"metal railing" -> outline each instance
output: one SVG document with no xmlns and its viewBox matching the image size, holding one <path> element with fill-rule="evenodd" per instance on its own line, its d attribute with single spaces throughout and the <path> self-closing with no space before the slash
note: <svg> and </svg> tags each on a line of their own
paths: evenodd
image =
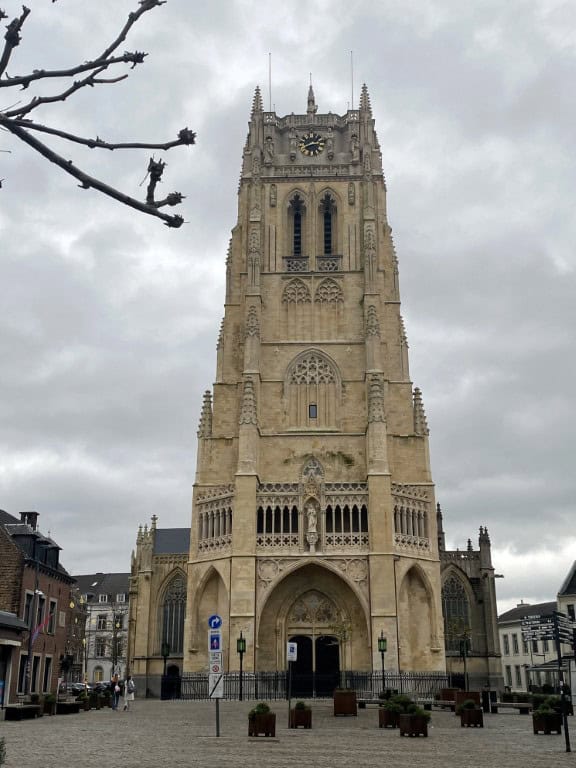
<svg viewBox="0 0 576 768">
<path fill-rule="evenodd" d="M 335 687 L 347 687 L 355 690 L 359 698 L 377 698 L 382 690 L 391 689 L 418 699 L 432 699 L 443 688 L 450 687 L 450 676 L 445 673 L 391 672 L 370 672 L 349 671 L 323 675 L 318 673 L 302 674 L 294 673 L 292 677 L 292 696 L 302 698 L 331 698 Z M 286 670 L 275 672 L 244 672 L 242 678 L 242 686 L 243 698 L 249 700 L 271 700 L 286 699 L 288 691 L 288 678 Z M 209 698 L 208 673 L 191 673 L 178 677 L 163 676 L 161 686 L 161 699 L 205 700 Z M 224 673 L 224 698 L 231 700 L 239 699 L 240 687 L 240 674 L 236 672 Z"/>
</svg>

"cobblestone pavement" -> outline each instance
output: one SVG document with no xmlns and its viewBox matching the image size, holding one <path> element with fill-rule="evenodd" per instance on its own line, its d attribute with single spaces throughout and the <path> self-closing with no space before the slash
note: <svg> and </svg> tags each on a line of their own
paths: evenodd
<svg viewBox="0 0 576 768">
<path fill-rule="evenodd" d="M 133 711 L 125 713 L 108 709 L 15 722 L 0 722 L 0 734 L 6 738 L 7 756 L 6 768 L 88 768 L 106 766 L 122 768 L 177 768 L 195 766 L 206 768 L 234 768 L 239 767 L 288 768 L 298 764 L 313 768 L 362 768 L 370 766 L 445 768 L 449 766 L 484 768 L 548 768 L 553 760 L 555 768 L 576 767 L 576 754 L 566 754 L 564 736 L 534 736 L 531 730 L 531 717 L 512 713 L 485 716 L 485 729 L 463 729 L 454 713 L 433 711 L 428 738 L 401 738 L 398 731 L 378 729 L 376 709 L 359 710 L 358 717 L 333 717 L 331 701 L 312 702 L 313 730 L 290 730 L 287 726 L 287 702 L 271 702 L 277 717 L 276 738 L 247 738 L 247 714 L 254 702 L 221 701 L 220 706 L 220 737 L 216 738 L 215 702 L 136 701 Z M 576 723 L 573 738 L 576 742 Z"/>
</svg>

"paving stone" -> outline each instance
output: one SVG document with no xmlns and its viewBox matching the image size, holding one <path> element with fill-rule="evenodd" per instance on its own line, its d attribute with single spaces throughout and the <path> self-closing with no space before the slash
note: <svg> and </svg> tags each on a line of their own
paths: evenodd
<svg viewBox="0 0 576 768">
<path fill-rule="evenodd" d="M 365 768 L 377 766 L 444 768 L 451 766 L 481 768 L 548 768 L 553 759 L 556 768 L 574 767 L 574 755 L 566 754 L 564 736 L 533 736 L 531 717 L 512 714 L 485 715 L 485 729 L 463 729 L 454 713 L 433 711 L 428 738 L 401 738 L 397 730 L 378 729 L 376 708 L 360 710 L 357 717 L 333 717 L 331 700 L 312 702 L 313 726 L 311 730 L 288 730 L 287 702 L 269 702 L 277 715 L 276 738 L 247 738 L 247 715 L 254 702 L 221 701 L 220 706 L 220 738 L 216 737 L 215 702 L 137 700 L 133 710 L 127 713 L 108 709 L 16 722 L 0 722 L 0 734 L 6 738 L 7 756 L 6 768 L 88 768 L 106 766 L 122 768 L 234 768 L 238 767 L 289 768 L 303 764 L 309 768 Z"/>
</svg>

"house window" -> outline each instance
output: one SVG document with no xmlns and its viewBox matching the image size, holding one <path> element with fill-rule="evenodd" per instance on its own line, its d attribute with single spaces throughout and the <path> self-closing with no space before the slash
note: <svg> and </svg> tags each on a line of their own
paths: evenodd
<svg viewBox="0 0 576 768">
<path fill-rule="evenodd" d="M 52 664 L 52 657 L 47 656 L 45 657 L 43 683 L 42 692 L 50 692 L 51 688 Z"/>
<path fill-rule="evenodd" d="M 549 652 L 549 643 L 548 639 L 544 639 L 543 642 L 543 652 L 545 653 Z"/>
<path fill-rule="evenodd" d="M 515 665 L 515 680 L 516 686 L 517 688 L 521 688 L 523 687 L 521 670 L 521 666 L 519 665 Z"/>
<path fill-rule="evenodd" d="M 513 686 L 512 685 L 512 673 L 511 666 L 506 664 L 505 669 L 505 675 L 506 685 L 509 687 Z"/>
<path fill-rule="evenodd" d="M 36 621 L 36 626 L 38 627 L 42 624 L 44 616 L 46 600 L 44 596 L 38 595 L 38 599 Z"/>
<path fill-rule="evenodd" d="M 33 693 L 38 691 L 38 681 L 40 665 L 41 658 L 38 654 L 33 656 L 32 672 L 31 685 L 30 689 Z"/>
<path fill-rule="evenodd" d="M 519 652 L 518 635 L 516 634 L 512 634 L 512 641 L 513 653 L 518 656 Z"/>
<path fill-rule="evenodd" d="M 97 624 L 96 629 L 99 630 L 106 630 L 107 626 L 107 615 L 105 614 L 99 614 L 97 617 Z"/>
<path fill-rule="evenodd" d="M 568 604 L 566 607 L 568 616 L 572 621 L 576 621 L 575 609 L 575 605 L 573 604 Z"/>
<path fill-rule="evenodd" d="M 49 618 L 47 630 L 48 634 L 55 634 L 56 623 L 57 601 L 51 599 L 49 602 Z"/>
<path fill-rule="evenodd" d="M 528 655 L 529 653 L 529 646 L 527 641 L 523 639 L 522 641 L 523 653 L 524 655 Z"/>
<path fill-rule="evenodd" d="M 120 593 L 116 595 L 116 602 L 119 603 L 124 603 L 126 598 L 126 597 L 125 593 Z"/>
<path fill-rule="evenodd" d="M 27 592 L 25 595 L 24 613 L 23 618 L 24 622 L 30 627 L 32 614 L 33 597 L 33 593 Z"/>
<path fill-rule="evenodd" d="M 186 606 L 186 586 L 183 576 L 177 575 L 172 580 L 165 591 L 162 607 L 162 634 L 161 641 L 169 644 L 171 654 L 181 654 L 183 649 L 184 625 L 184 621 Z"/>
<path fill-rule="evenodd" d="M 97 665 L 94 669 L 94 673 L 93 678 L 95 682 L 100 682 L 104 680 L 103 668 Z"/>
<path fill-rule="evenodd" d="M 503 654 L 506 655 L 510 655 L 510 653 L 509 636 L 507 634 L 502 636 L 503 644 Z"/>
<path fill-rule="evenodd" d="M 536 640 L 532 640 L 532 652 L 534 653 L 538 653 L 538 641 Z"/>
<path fill-rule="evenodd" d="M 20 654 L 20 661 L 18 673 L 18 693 L 23 693 L 25 689 L 26 679 L 26 669 L 28 658 L 28 654 Z"/>
<path fill-rule="evenodd" d="M 95 657 L 102 658 L 106 657 L 106 638 L 101 638 L 97 637 L 95 643 Z"/>
<path fill-rule="evenodd" d="M 107 603 L 108 601 L 108 595 L 106 594 L 100 594 L 99 597 L 99 602 L 102 603 Z"/>
</svg>

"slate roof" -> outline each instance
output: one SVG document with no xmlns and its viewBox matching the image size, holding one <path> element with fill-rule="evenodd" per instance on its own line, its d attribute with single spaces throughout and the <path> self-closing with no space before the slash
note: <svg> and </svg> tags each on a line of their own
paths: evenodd
<svg viewBox="0 0 576 768">
<path fill-rule="evenodd" d="M 576 560 L 572 566 L 570 570 L 566 579 L 562 585 L 558 594 L 561 595 L 572 595 L 576 594 Z"/>
<path fill-rule="evenodd" d="M 92 595 L 96 598 L 101 594 L 105 594 L 110 596 L 113 603 L 116 599 L 116 595 L 123 594 L 128 595 L 129 591 L 129 583 L 130 573 L 96 573 L 94 574 L 80 575 L 74 576 L 80 593 Z"/>
<path fill-rule="evenodd" d="M 154 554 L 158 555 L 163 554 L 188 554 L 190 546 L 190 527 L 186 528 L 157 529 L 155 535 Z"/>
<path fill-rule="evenodd" d="M 1 509 L 0 510 L 0 524 L 4 525 L 11 524 L 16 524 L 20 523 L 20 520 L 12 515 Z"/>
<path fill-rule="evenodd" d="M 498 622 L 501 623 L 519 621 L 527 616 L 536 615 L 545 615 L 550 614 L 557 609 L 556 601 L 551 601 L 537 604 L 523 604 L 504 613 L 498 617 Z"/>
</svg>

